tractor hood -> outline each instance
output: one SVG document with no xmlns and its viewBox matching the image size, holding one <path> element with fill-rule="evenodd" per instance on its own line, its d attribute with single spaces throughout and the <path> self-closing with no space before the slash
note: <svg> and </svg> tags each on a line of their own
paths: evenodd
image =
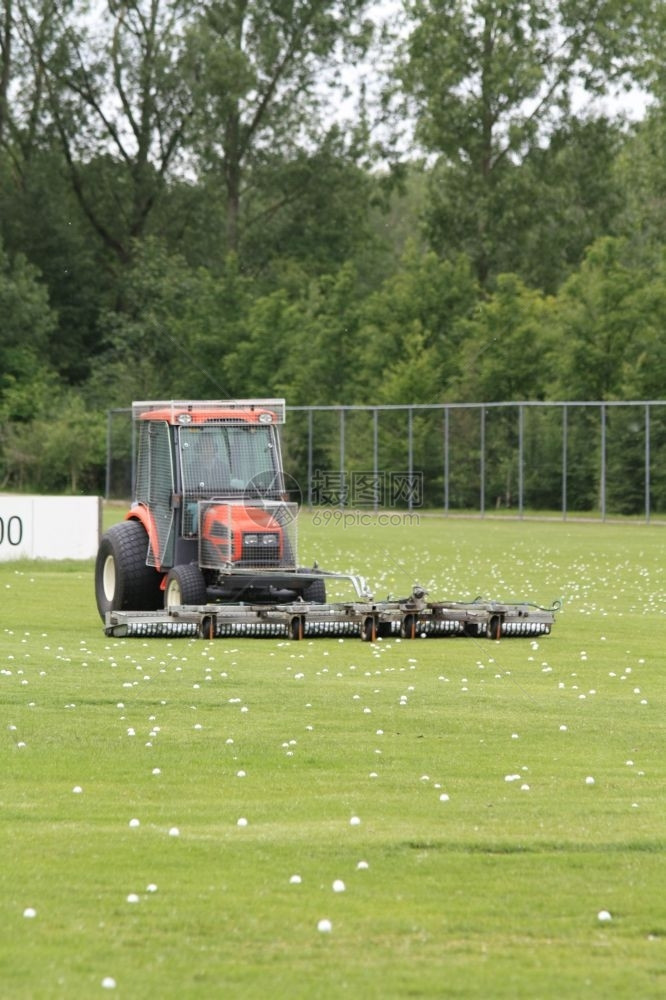
<svg viewBox="0 0 666 1000">
<path fill-rule="evenodd" d="M 201 567 L 214 569 L 235 566 L 241 568 L 286 568 L 295 566 L 295 505 L 279 501 L 243 502 L 200 501 L 198 505 L 199 545 L 199 559 Z"/>
</svg>

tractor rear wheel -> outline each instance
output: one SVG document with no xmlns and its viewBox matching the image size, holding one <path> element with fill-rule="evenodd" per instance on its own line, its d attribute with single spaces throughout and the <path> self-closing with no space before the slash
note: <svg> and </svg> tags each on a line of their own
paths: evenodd
<svg viewBox="0 0 666 1000">
<path fill-rule="evenodd" d="M 164 593 L 164 608 L 186 605 L 205 605 L 208 601 L 207 589 L 204 577 L 198 565 L 193 563 L 174 566 L 169 572 L 167 576 Z"/>
<path fill-rule="evenodd" d="M 111 527 L 102 537 L 96 560 L 95 573 L 95 589 L 97 605 L 100 615 L 104 619 L 106 612 L 125 610 L 155 610 L 161 605 L 160 577 L 156 570 L 146 564 L 148 549 L 148 538 L 144 527 L 139 520 L 125 520 Z"/>
</svg>

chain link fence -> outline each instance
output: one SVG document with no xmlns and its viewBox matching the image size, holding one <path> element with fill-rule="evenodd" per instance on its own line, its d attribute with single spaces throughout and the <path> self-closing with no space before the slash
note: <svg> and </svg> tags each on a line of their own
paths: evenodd
<svg viewBox="0 0 666 1000">
<path fill-rule="evenodd" d="M 534 513 L 568 516 L 594 513 L 600 518 L 631 516 L 647 521 L 666 515 L 666 400 L 614 402 L 519 402 L 393 405 L 389 406 L 288 406 L 282 433 L 284 468 L 300 485 L 303 504 L 309 507 L 330 506 L 378 511 L 424 509 L 448 513 L 486 514 L 503 511 L 521 517 Z M 106 499 L 127 499 L 133 492 L 134 441 L 130 408 L 108 412 Z"/>
</svg>

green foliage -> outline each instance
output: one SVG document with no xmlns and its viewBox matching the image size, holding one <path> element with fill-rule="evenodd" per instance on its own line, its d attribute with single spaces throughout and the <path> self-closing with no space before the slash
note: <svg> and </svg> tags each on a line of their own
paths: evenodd
<svg viewBox="0 0 666 1000">
<path fill-rule="evenodd" d="M 358 328 L 357 274 L 352 264 L 346 264 L 337 272 L 308 283 L 291 317 L 292 321 L 289 356 L 285 360 L 290 367 L 289 385 L 294 404 L 327 404 L 344 401 L 343 392 L 348 393 L 353 382 Z"/>
<path fill-rule="evenodd" d="M 47 290 L 40 282 L 37 270 L 20 253 L 11 261 L 0 243 L 0 315 L 2 319 L 2 337 L 0 341 L 0 394 L 16 380 L 31 380 L 36 369 L 46 367 L 43 359 L 49 344 L 49 337 L 55 328 L 55 318 L 49 306 Z"/>
<path fill-rule="evenodd" d="M 271 219 L 285 198 L 292 199 L 304 179 L 304 161 L 306 166 L 305 191 L 319 197 L 325 188 L 307 162 L 312 158 L 303 151 L 321 148 L 325 158 L 330 135 L 321 140 L 322 126 L 323 84 L 341 53 L 363 55 L 372 32 L 371 22 L 362 20 L 367 0 L 347 0 L 343 4 L 326 0 L 299 0 L 286 6 L 267 0 L 258 0 L 251 4 L 231 0 L 224 4 L 205 4 L 190 26 L 187 36 L 194 99 L 193 120 L 194 131 L 193 146 L 204 173 L 216 179 L 225 203 L 225 230 L 222 236 L 226 252 L 239 253 L 248 220 Z M 275 162 L 287 165 L 276 176 Z M 259 185 L 259 199 L 254 188 L 263 175 L 264 183 Z"/>
<path fill-rule="evenodd" d="M 106 422 L 103 414 L 91 409 L 87 401 L 77 391 L 69 390 L 52 400 L 48 411 L 32 424 L 32 429 L 41 459 L 39 465 L 40 479 L 38 486 L 40 492 L 71 493 L 101 493 L 104 485 L 98 472 L 103 466 L 106 455 Z"/>
<path fill-rule="evenodd" d="M 158 240 L 147 240 L 136 246 L 134 264 L 120 290 L 123 300 L 123 310 L 107 313 L 103 319 L 105 349 L 98 360 L 93 382 L 96 392 L 121 407 L 133 398 L 203 397 L 238 393 L 237 385 L 225 386 L 225 379 L 230 373 L 226 365 L 227 353 L 239 337 L 244 307 L 244 280 L 239 277 L 234 258 L 228 259 L 226 272 L 217 279 L 207 270 L 189 268 L 181 257 L 169 253 Z"/>
<path fill-rule="evenodd" d="M 633 261 L 648 262 L 661 253 L 661 249 L 666 241 L 666 178 L 663 167 L 666 157 L 666 109 L 663 104 L 651 107 L 644 120 L 635 128 L 635 133 L 619 152 L 614 165 L 615 183 L 623 192 L 623 205 L 615 222 L 615 229 L 631 243 Z"/>
<path fill-rule="evenodd" d="M 82 218 L 65 174 L 63 159 L 56 149 L 35 149 L 28 159 L 21 159 L 20 168 L 0 156 L 0 227 L 6 251 L 11 257 L 25 256 L 36 270 L 35 280 L 46 295 L 55 319 L 41 354 L 65 380 L 75 383 L 83 382 L 90 374 L 90 361 L 97 349 L 95 324 L 99 308 L 112 294 L 112 278 L 104 252 L 97 240 L 91 240 L 87 221 Z"/>
<path fill-rule="evenodd" d="M 2 487 L 16 492 L 59 493 L 102 493 L 104 484 L 102 473 L 106 455 L 106 419 L 103 413 L 90 406 L 90 402 L 77 390 L 63 388 L 52 375 L 15 388 L 5 394 L 0 412 L 3 417 L 3 434 L 0 438 L 0 466 Z M 30 405 L 29 419 L 22 415 Z M 28 397 L 21 395 L 28 389 Z"/>
<path fill-rule="evenodd" d="M 651 0 L 522 4 L 418 0 L 405 6 L 405 25 L 371 23 L 363 0 L 191 4 L 190 0 L 111 3 L 93 20 L 83 4 L 28 3 L 0 12 L 0 316 L 0 483 L 11 489 L 99 489 L 105 474 L 98 439 L 107 411 L 143 397 L 283 394 L 292 405 L 662 397 L 666 368 L 663 52 L 664 6 Z M 477 496 L 479 463 L 487 462 L 489 501 L 511 506 L 516 496 L 514 417 L 488 419 L 484 455 L 478 413 L 453 412 L 452 490 L 461 505 Z M 600 455 L 586 446 L 595 428 L 581 409 L 570 427 L 570 503 L 581 510 L 598 504 Z M 523 445 L 544 458 L 524 489 L 532 502 L 552 505 L 559 499 L 558 420 L 549 416 L 541 427 L 526 421 Z M 609 484 L 614 505 L 629 512 L 639 503 L 640 435 L 615 420 L 620 454 Z M 439 503 L 442 481 L 439 419 L 413 411 L 412 458 L 428 474 L 427 498 Z M 612 106 L 613 93 L 638 84 L 655 98 L 645 120 L 631 127 Z M 354 469 L 366 467 L 375 447 L 371 420 L 349 417 L 347 452 Z M 317 463 L 337 468 L 340 413 L 319 413 Z M 406 468 L 406 441 L 382 426 L 378 444 L 382 462 Z M 300 477 L 308 466 L 304 434 L 289 443 Z M 90 412 L 90 446 L 83 440 L 81 404 Z M 574 112 L 572 96 L 603 100 Z M 655 468 L 651 487 L 659 499 L 665 492 Z M 621 497 L 623 475 L 633 483 Z M 414 141 L 404 130 L 415 120 Z"/>
<path fill-rule="evenodd" d="M 544 1 L 510 5 L 495 0 L 465 3 L 454 0 L 416 0 L 410 6 L 412 25 L 398 68 L 400 80 L 417 107 L 417 136 L 438 159 L 431 183 L 432 197 L 429 225 L 431 238 L 440 252 L 463 251 L 469 254 L 483 286 L 506 265 L 503 243 L 509 231 L 517 245 L 514 206 L 532 196 L 518 166 L 539 149 L 568 113 L 575 85 L 598 94 L 611 73 L 614 80 L 630 78 L 648 58 L 642 51 L 640 38 L 646 12 L 644 0 L 620 6 L 611 1 L 597 5 L 571 3 L 554 6 Z"/>
<path fill-rule="evenodd" d="M 604 237 L 589 249 L 581 269 L 565 283 L 558 297 L 556 309 L 556 326 L 566 349 L 560 356 L 559 392 L 566 398 L 596 400 L 621 398 L 627 373 L 640 363 L 640 344 L 643 337 L 644 309 L 643 283 L 649 278 L 645 273 L 632 268 L 624 241 Z"/>
<path fill-rule="evenodd" d="M 73 192 L 94 233 L 121 265 L 128 262 L 132 242 L 148 232 L 151 216 L 164 193 L 166 180 L 183 152 L 188 121 L 192 114 L 192 96 L 185 67 L 182 20 L 189 12 L 188 0 L 148 5 L 139 0 L 117 5 L 110 2 L 105 18 L 85 18 L 77 5 L 63 8 L 57 15 L 57 41 L 44 65 L 48 86 L 48 114 L 54 123 L 67 166 Z"/>
<path fill-rule="evenodd" d="M 428 248 L 423 228 L 423 217 L 428 195 L 427 190 L 427 169 L 421 161 L 408 164 L 394 165 L 394 169 L 380 172 L 377 176 L 369 219 L 369 224 L 374 235 L 373 243 L 384 251 L 378 262 L 380 281 L 399 271 L 408 246 L 412 245 L 421 252 L 425 252 Z"/>
<path fill-rule="evenodd" d="M 420 253 L 412 242 L 406 248 L 399 271 L 385 281 L 379 289 L 364 302 L 359 333 L 359 379 L 366 398 L 375 398 L 384 381 L 386 369 L 398 370 L 410 351 L 413 357 L 419 345 L 431 354 L 435 364 L 436 377 L 441 379 L 439 387 L 432 386 L 433 396 L 419 394 L 410 400 L 395 400 L 391 401 L 441 401 L 447 384 L 453 380 L 458 371 L 458 349 L 462 340 L 462 322 L 471 312 L 477 301 L 478 289 L 467 259 L 461 255 L 452 260 L 443 260 L 432 252 Z"/>
<path fill-rule="evenodd" d="M 513 172 L 513 191 L 502 209 L 501 231 L 495 254 L 498 270 L 518 273 L 529 285 L 553 295 L 571 272 L 581 264 L 586 249 L 596 238 L 614 231 L 627 193 L 616 176 L 616 161 L 625 145 L 632 142 L 622 124 L 603 117 L 571 118 L 560 125 L 545 144 L 535 146 L 527 156 L 520 170 Z"/>
<path fill-rule="evenodd" d="M 347 260 L 353 259 L 370 272 L 376 251 L 369 220 L 375 186 L 372 179 L 355 161 L 354 151 L 347 148 L 347 138 L 335 127 L 320 142 L 320 148 L 313 151 L 297 151 L 289 158 L 283 154 L 267 157 L 249 173 L 250 195 L 241 207 L 238 252 L 243 271 L 276 284 L 292 263 L 311 276 L 331 273 Z"/>
<path fill-rule="evenodd" d="M 552 301 L 525 286 L 516 275 L 507 274 L 498 276 L 495 292 L 479 305 L 474 314 L 466 323 L 466 335 L 461 355 L 460 375 L 453 387 L 453 397 L 471 401 L 491 401 L 541 399 L 548 397 L 554 367 L 555 343 L 551 331 Z"/>
</svg>

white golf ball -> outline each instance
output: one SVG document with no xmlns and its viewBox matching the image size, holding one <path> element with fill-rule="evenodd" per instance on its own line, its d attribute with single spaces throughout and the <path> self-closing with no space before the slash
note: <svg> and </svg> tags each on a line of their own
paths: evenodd
<svg viewBox="0 0 666 1000">
<path fill-rule="evenodd" d="M 328 919 L 324 918 L 319 920 L 317 927 L 318 931 L 322 933 L 330 933 L 332 929 L 332 922 Z"/>
<path fill-rule="evenodd" d="M 357 826 L 361 824 L 361 819 L 357 816 L 352 816 L 350 819 L 350 825 L 355 826 Z"/>
<path fill-rule="evenodd" d="M 32 918 L 36 917 L 36 910 L 32 907 L 27 907 L 23 912 L 24 918 L 32 919 Z"/>
<path fill-rule="evenodd" d="M 244 817 L 240 817 L 237 822 L 237 826 L 240 827 L 246 827 L 248 824 L 248 820 Z"/>
<path fill-rule="evenodd" d="M 605 910 L 600 910 L 597 916 L 599 921 L 604 922 L 611 921 L 612 917 L 609 911 Z"/>
<path fill-rule="evenodd" d="M 340 879 L 336 879 L 332 884 L 333 891 L 337 893 L 344 892 L 346 888 L 344 881 Z"/>
<path fill-rule="evenodd" d="M 173 827 L 169 829 L 169 836 L 172 837 L 179 837 L 180 833 L 179 828 L 177 827 Z"/>
<path fill-rule="evenodd" d="M 115 989 L 116 985 L 116 980 L 112 977 L 108 976 L 104 977 L 101 983 L 102 988 L 107 989 Z"/>
<path fill-rule="evenodd" d="M 137 818 L 132 818 L 129 822 L 129 826 L 132 828 L 136 828 L 140 826 L 140 820 Z"/>
<path fill-rule="evenodd" d="M 585 780 L 585 783 L 590 786 L 595 784 L 595 778 L 591 776 L 587 776 Z"/>
</svg>

